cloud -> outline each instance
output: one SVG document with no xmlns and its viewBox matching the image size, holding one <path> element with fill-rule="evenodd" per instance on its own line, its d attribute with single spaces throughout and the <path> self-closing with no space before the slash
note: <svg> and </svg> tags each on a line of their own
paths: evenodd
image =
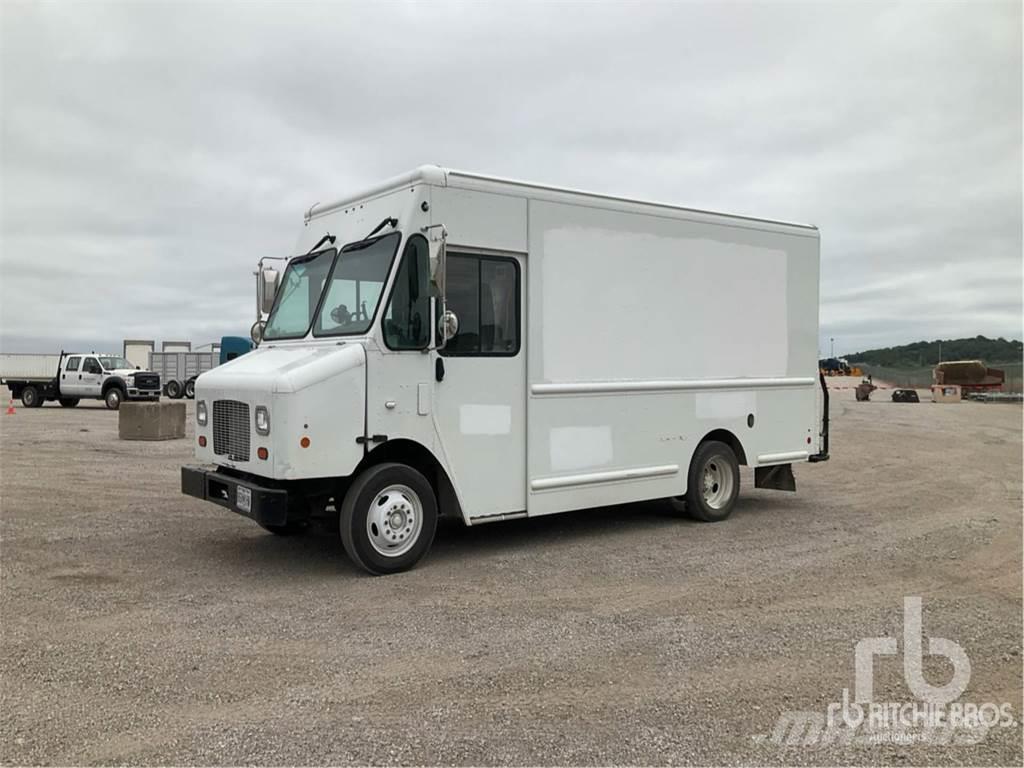
<svg viewBox="0 0 1024 768">
<path fill-rule="evenodd" d="M 1019 4 L 430 4 L 3 4 L 0 26 L 0 177 L 0 342 L 6 350 L 42 351 L 96 342 L 117 349 L 121 338 L 191 338 L 197 343 L 247 331 L 254 311 L 252 268 L 259 257 L 291 252 L 305 208 L 426 162 L 692 206 L 816 223 L 822 231 L 822 340 L 837 337 L 837 352 L 940 336 L 1021 334 L 1021 9 Z"/>
</svg>

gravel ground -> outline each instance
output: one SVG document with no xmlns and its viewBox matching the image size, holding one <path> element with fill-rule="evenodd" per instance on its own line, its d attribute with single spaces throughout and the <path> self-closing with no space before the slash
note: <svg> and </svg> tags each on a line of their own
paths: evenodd
<svg viewBox="0 0 1024 768">
<path fill-rule="evenodd" d="M 882 390 L 862 404 L 846 389 L 834 394 L 833 459 L 826 464 L 797 466 L 798 494 L 756 491 L 748 474 L 737 510 L 725 524 L 703 525 L 675 518 L 658 502 L 466 528 L 443 525 L 430 556 L 411 573 L 383 578 L 365 577 L 348 563 L 337 540 L 323 534 L 280 540 L 230 512 L 180 495 L 178 466 L 189 461 L 191 439 L 158 443 L 118 442 L 116 415 L 86 403 L 73 411 L 53 406 L 0 417 L 2 623 L 0 757 L 5 764 L 682 764 L 1022 764 L 1021 727 L 994 728 L 975 746 L 781 746 L 766 738 L 784 711 L 824 712 L 854 681 L 854 644 L 863 637 L 901 636 L 903 596 L 923 596 L 925 636 L 946 637 L 964 646 L 973 667 L 965 701 L 1010 703 L 1022 719 L 1022 408 L 1006 404 L 893 405 Z M 875 663 L 875 700 L 911 701 L 899 656 Z M 936 686 L 950 678 L 952 666 L 930 656 L 924 670 Z"/>
</svg>

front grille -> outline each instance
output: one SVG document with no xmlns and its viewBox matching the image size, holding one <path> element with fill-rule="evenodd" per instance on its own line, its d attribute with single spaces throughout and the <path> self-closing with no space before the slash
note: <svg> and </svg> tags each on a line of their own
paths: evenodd
<svg viewBox="0 0 1024 768">
<path fill-rule="evenodd" d="M 232 400 L 215 400 L 213 404 L 212 414 L 213 418 L 213 453 L 218 456 L 226 456 L 233 461 L 248 461 L 250 453 L 250 429 L 249 404 Z"/>
<path fill-rule="evenodd" d="M 159 390 L 160 386 L 160 378 L 158 374 L 152 373 L 138 373 L 134 375 L 135 385 L 137 389 L 154 390 Z"/>
</svg>

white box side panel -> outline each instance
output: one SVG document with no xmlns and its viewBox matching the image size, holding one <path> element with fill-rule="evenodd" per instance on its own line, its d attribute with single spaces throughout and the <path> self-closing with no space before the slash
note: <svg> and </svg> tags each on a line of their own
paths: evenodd
<svg viewBox="0 0 1024 768">
<path fill-rule="evenodd" d="M 750 466 L 761 456 L 809 454 L 817 450 L 816 361 L 818 282 L 818 238 L 762 230 L 740 223 L 730 226 L 531 200 L 529 209 L 528 364 L 528 507 L 530 515 L 685 493 L 688 464 L 699 441 L 714 429 L 727 429 L 740 440 Z"/>
</svg>

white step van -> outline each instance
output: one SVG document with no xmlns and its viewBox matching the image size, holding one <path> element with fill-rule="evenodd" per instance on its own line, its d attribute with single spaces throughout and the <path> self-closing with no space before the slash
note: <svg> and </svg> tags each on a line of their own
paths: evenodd
<svg viewBox="0 0 1024 768">
<path fill-rule="evenodd" d="M 753 467 L 756 486 L 795 491 L 792 463 L 828 459 L 828 401 L 817 370 L 819 232 L 812 226 L 714 213 L 426 166 L 334 203 L 315 205 L 306 213 L 298 249 L 281 274 L 262 266 L 258 281 L 268 320 L 254 327 L 258 349 L 201 375 L 196 382 L 196 457 L 204 465 L 182 468 L 182 491 L 252 518 L 274 534 L 294 533 L 319 516 L 337 521 L 345 550 L 359 566 L 377 575 L 409 569 L 429 550 L 439 514 L 456 516 L 469 525 L 663 497 L 701 521 L 728 518 L 740 487 L 739 464 Z"/>
</svg>

